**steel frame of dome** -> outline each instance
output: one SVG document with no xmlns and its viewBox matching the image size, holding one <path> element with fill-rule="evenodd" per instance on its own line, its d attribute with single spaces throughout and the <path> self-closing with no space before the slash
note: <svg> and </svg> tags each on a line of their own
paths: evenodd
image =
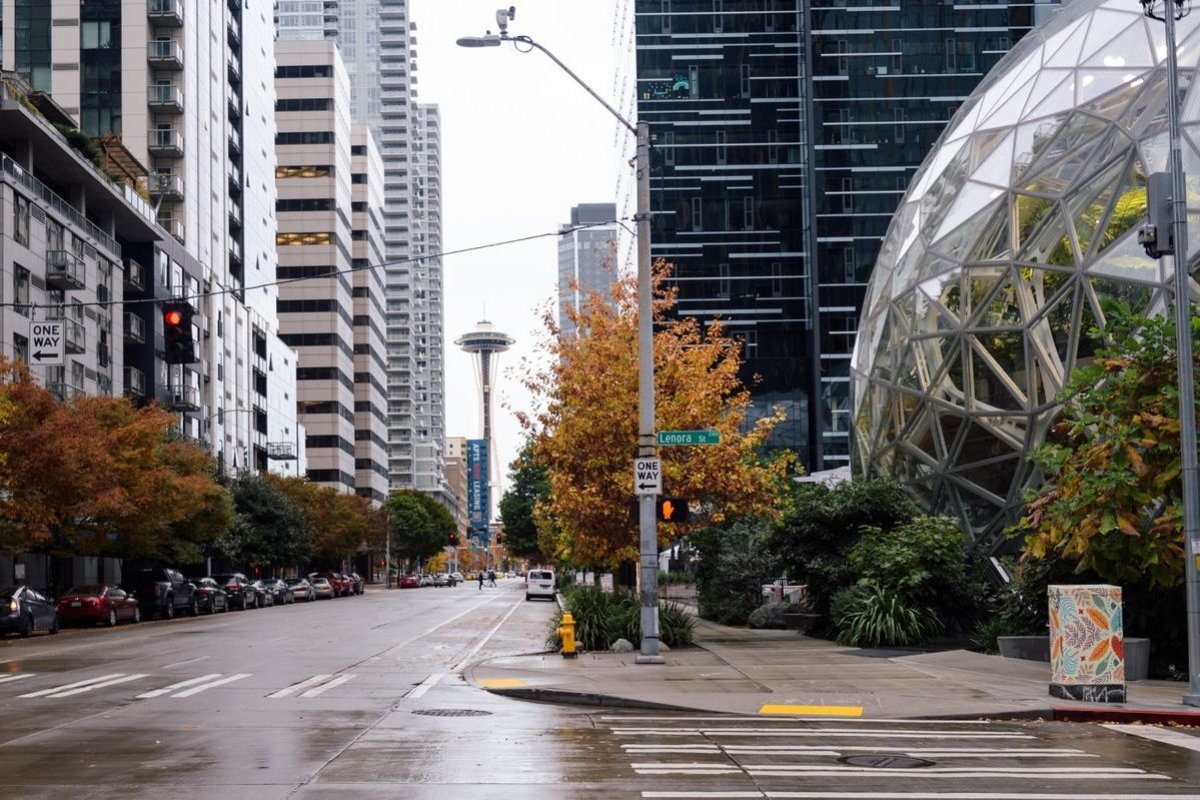
<svg viewBox="0 0 1200 800">
<path fill-rule="evenodd" d="M 1073 369 L 1094 351 L 1086 330 L 1105 321 L 1101 298 L 1119 298 L 1141 313 L 1166 313 L 1171 301 L 1171 267 L 1146 256 L 1136 237 L 1145 216 L 1147 174 L 1169 170 L 1164 30 L 1131 0 L 1073 0 L 1018 43 L 963 104 L 915 176 L 891 223 L 869 284 L 852 362 L 856 471 L 898 477 L 928 510 L 958 516 L 977 546 L 992 548 L 1023 506 L 1024 491 L 1042 478 L 1027 460 L 1061 412 L 1055 399 Z M 1200 15 L 1189 15 L 1177 27 L 1184 163 L 1189 197 L 1189 266 L 1194 270 L 1200 243 L 1200 87 L 1193 82 L 1200 56 Z M 1200 288 L 1192 277 L 1191 297 L 1200 299 Z"/>
</svg>

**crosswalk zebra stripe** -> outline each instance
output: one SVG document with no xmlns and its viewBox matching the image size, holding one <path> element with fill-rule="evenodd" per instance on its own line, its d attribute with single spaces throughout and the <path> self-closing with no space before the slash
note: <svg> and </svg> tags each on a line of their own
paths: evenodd
<svg viewBox="0 0 1200 800">
<path fill-rule="evenodd" d="M 228 684 L 248 677 L 252 674 L 234 674 L 206 684 L 199 685 L 171 695 L 172 698 L 184 698 L 192 696 L 211 688 Z"/>
<path fill-rule="evenodd" d="M 275 692 L 266 696 L 269 698 L 280 698 L 288 696 L 302 689 L 306 689 L 322 682 L 333 676 L 330 674 L 319 674 Z"/>
<path fill-rule="evenodd" d="M 717 735 L 751 737 L 797 737 L 808 738 L 833 737 L 935 739 L 1034 739 L 1030 734 L 1010 731 L 885 731 L 845 729 L 837 730 L 816 729 L 706 728 L 675 729 L 671 728 L 612 728 L 612 734 L 619 736 L 713 736 Z"/>
<path fill-rule="evenodd" d="M 0 683 L 12 682 L 26 678 L 33 677 L 37 673 L 18 673 L 18 674 L 7 676 L 0 678 Z"/>
<path fill-rule="evenodd" d="M 101 682 L 110 679 L 122 676 L 124 673 L 114 673 L 107 675 L 91 678 L 65 685 L 19 695 L 20 698 L 34 698 L 48 695 L 65 690 L 68 690 Z"/>
<path fill-rule="evenodd" d="M 48 695 L 51 699 L 63 698 L 85 693 L 98 689 L 121 684 L 137 680 L 149 676 L 146 674 L 133 674 L 119 677 L 66 691 L 62 691 Z"/>
<path fill-rule="evenodd" d="M 343 684 L 354 678 L 355 674 L 344 674 L 324 684 L 311 689 L 300 695 L 301 698 L 308 698 L 315 697 L 328 690 L 334 688 Z"/>
<path fill-rule="evenodd" d="M 219 677 L 222 673 L 213 673 L 196 678 L 179 682 L 163 688 L 150 691 L 137 695 L 135 699 L 148 699 L 158 697 L 169 693 L 176 690 L 181 689 Z"/>
</svg>

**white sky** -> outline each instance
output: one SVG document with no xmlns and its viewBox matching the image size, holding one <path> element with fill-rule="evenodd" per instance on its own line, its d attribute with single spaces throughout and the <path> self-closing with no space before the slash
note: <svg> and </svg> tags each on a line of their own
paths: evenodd
<svg viewBox="0 0 1200 800">
<path fill-rule="evenodd" d="M 578 203 L 616 201 L 615 122 L 608 112 L 541 52 L 517 53 L 508 45 L 470 50 L 455 45 L 457 37 L 496 32 L 495 13 L 501 0 L 412 0 L 410 18 L 417 23 L 417 100 L 438 105 L 441 113 L 443 247 L 447 251 L 535 234 L 555 232 Z M 444 258 L 447 436 L 482 436 L 480 404 L 471 361 L 452 342 L 485 316 L 518 342 L 500 360 L 501 373 L 493 408 L 494 439 L 504 477 L 521 441 L 521 430 L 508 406 L 525 409 L 531 401 L 508 370 L 531 352 L 541 329 L 538 309 L 557 294 L 557 239 L 551 238 Z M 611 44 L 614 10 L 613 0 L 520 0 L 509 34 L 530 36 L 551 51 L 613 105 L 614 61 Z"/>
</svg>

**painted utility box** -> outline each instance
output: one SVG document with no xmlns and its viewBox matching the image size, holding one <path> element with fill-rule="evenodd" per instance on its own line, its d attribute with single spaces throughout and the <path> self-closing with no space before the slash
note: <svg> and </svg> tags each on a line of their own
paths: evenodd
<svg viewBox="0 0 1200 800">
<path fill-rule="evenodd" d="M 1095 702 L 1126 702 L 1126 687 L 1122 614 L 1122 591 L 1120 587 L 1107 585 L 1053 585 L 1048 587 L 1050 634 L 1050 652 L 1052 672 L 1049 694 L 1057 698 Z"/>
</svg>

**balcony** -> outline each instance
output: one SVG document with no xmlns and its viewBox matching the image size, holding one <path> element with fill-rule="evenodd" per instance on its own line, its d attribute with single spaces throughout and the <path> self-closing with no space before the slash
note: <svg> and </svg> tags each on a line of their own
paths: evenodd
<svg viewBox="0 0 1200 800">
<path fill-rule="evenodd" d="M 148 9 L 147 14 L 150 21 L 155 24 L 166 27 L 182 27 L 184 23 L 184 12 L 182 0 L 148 0 Z"/>
<path fill-rule="evenodd" d="M 64 402 L 77 398 L 82 398 L 86 394 L 82 387 L 72 384 L 64 382 L 51 382 L 45 386 L 49 390 L 62 401 Z"/>
<path fill-rule="evenodd" d="M 295 444 L 292 442 L 271 442 L 267 444 L 267 458 L 274 460 L 295 460 L 297 457 Z"/>
<path fill-rule="evenodd" d="M 169 70 L 182 70 L 184 66 L 182 45 L 175 41 L 170 39 L 158 39 L 147 42 L 147 60 L 150 66 L 158 69 Z"/>
<path fill-rule="evenodd" d="M 182 200 L 184 196 L 184 184 L 182 176 L 161 172 L 151 172 L 147 180 L 147 186 L 152 198 L 161 198 L 171 200 Z"/>
<path fill-rule="evenodd" d="M 228 207 L 230 221 L 236 226 L 240 227 L 243 220 L 243 214 L 242 209 L 238 203 L 230 203 Z"/>
<path fill-rule="evenodd" d="M 148 133 L 148 150 L 153 155 L 167 157 L 182 157 L 184 153 L 184 139 L 181 132 L 172 128 L 153 128 Z"/>
<path fill-rule="evenodd" d="M 48 286 L 65 291 L 79 290 L 85 287 L 85 266 L 82 258 L 70 251 L 62 250 L 51 250 L 46 253 L 46 282 Z"/>
<path fill-rule="evenodd" d="M 228 178 L 230 191 L 234 193 L 240 193 L 242 190 L 241 175 L 241 171 L 238 165 L 231 162 L 228 168 Z"/>
<path fill-rule="evenodd" d="M 124 314 L 124 338 L 126 342 L 133 343 L 143 343 L 146 341 L 145 334 L 145 322 L 143 318 L 127 310 Z"/>
<path fill-rule="evenodd" d="M 184 113 L 184 97 L 180 88 L 167 84 L 156 84 L 148 86 L 147 102 L 150 109 L 157 112 Z"/>
<path fill-rule="evenodd" d="M 173 386 L 166 389 L 164 401 L 169 410 L 183 412 L 200 410 L 199 397 L 199 389 L 195 386 Z"/>
<path fill-rule="evenodd" d="M 67 353 L 80 354 L 86 352 L 86 333 L 83 323 L 69 319 L 64 319 L 64 330 L 65 350 Z"/>
<path fill-rule="evenodd" d="M 237 60 L 232 56 L 227 59 L 227 66 L 230 80 L 235 83 L 241 82 L 241 72 L 240 65 Z"/>
<path fill-rule="evenodd" d="M 236 238 L 229 238 L 228 241 L 229 251 L 230 257 L 239 262 L 242 262 L 242 245 Z"/>
<path fill-rule="evenodd" d="M 131 259 L 126 262 L 124 274 L 124 285 L 128 291 L 140 292 L 145 288 L 145 269 L 140 263 Z"/>
<path fill-rule="evenodd" d="M 172 214 L 165 215 L 160 215 L 157 220 L 158 224 L 177 240 L 181 243 L 185 243 L 185 229 L 183 219 Z"/>
<path fill-rule="evenodd" d="M 137 398 L 144 397 L 146 392 L 145 381 L 145 376 L 143 372 L 135 367 L 125 366 L 123 369 L 124 379 L 125 395 Z"/>
<path fill-rule="evenodd" d="M 241 152 L 241 136 L 239 131 L 231 124 L 227 126 L 228 138 L 231 150 L 237 152 Z"/>
<path fill-rule="evenodd" d="M 227 23 L 227 32 L 229 41 L 232 46 L 236 47 L 240 41 L 241 31 L 240 22 L 236 19 L 231 18 Z"/>
<path fill-rule="evenodd" d="M 241 99 L 238 92 L 230 88 L 227 99 L 231 119 L 241 117 Z"/>
</svg>

